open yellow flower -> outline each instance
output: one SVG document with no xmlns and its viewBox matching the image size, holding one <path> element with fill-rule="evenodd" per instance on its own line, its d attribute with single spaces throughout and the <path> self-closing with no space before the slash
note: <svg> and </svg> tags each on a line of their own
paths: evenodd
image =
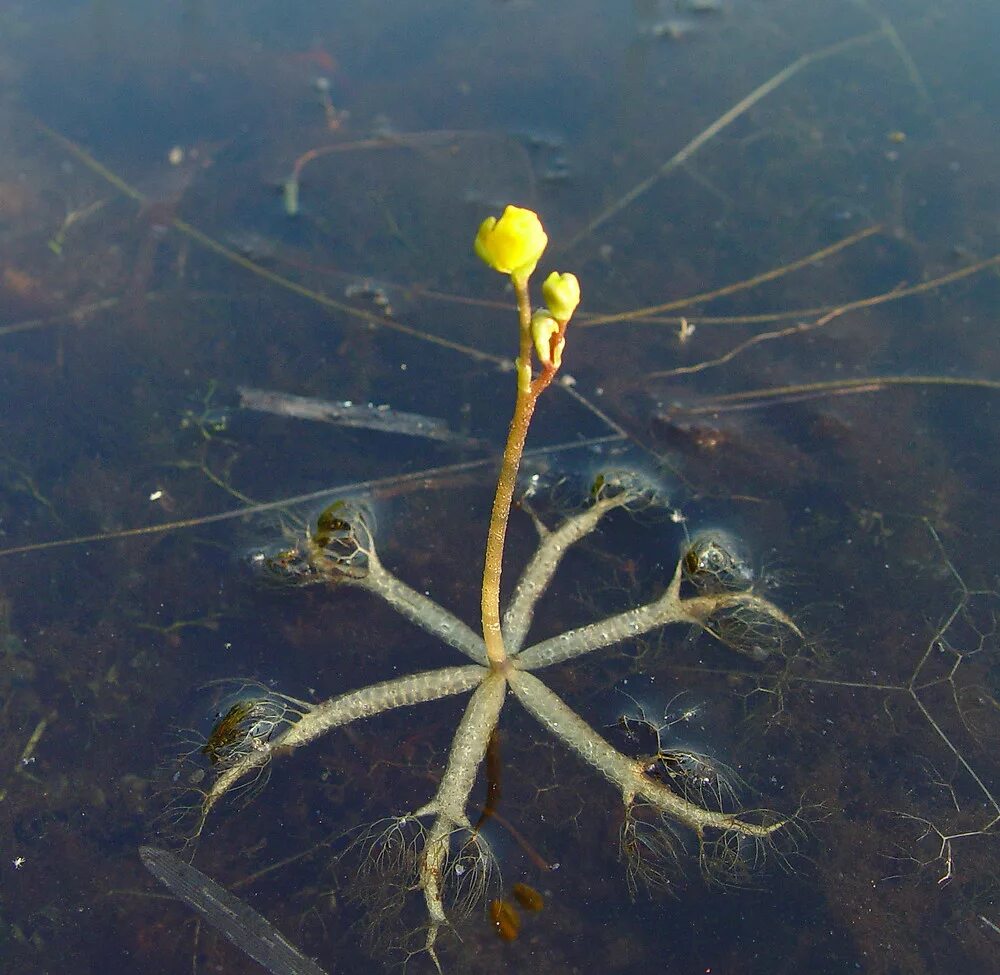
<svg viewBox="0 0 1000 975">
<path fill-rule="evenodd" d="M 548 239 L 537 214 L 532 210 L 508 205 L 500 218 L 490 217 L 482 222 L 474 242 L 475 251 L 484 262 L 499 272 L 516 276 L 523 281 L 532 273 L 546 247 Z"/>
</svg>

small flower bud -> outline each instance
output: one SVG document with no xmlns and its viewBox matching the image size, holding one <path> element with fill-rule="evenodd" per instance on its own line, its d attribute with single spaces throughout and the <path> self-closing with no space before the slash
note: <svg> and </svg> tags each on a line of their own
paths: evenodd
<svg viewBox="0 0 1000 975">
<path fill-rule="evenodd" d="M 556 341 L 552 341 L 560 333 L 560 326 L 550 312 L 545 310 L 539 310 L 534 313 L 531 320 L 531 335 L 536 352 L 542 365 L 558 369 L 561 364 L 561 355 L 566 341 L 561 337 Z"/>
<path fill-rule="evenodd" d="M 545 280 L 542 285 L 542 293 L 546 304 L 553 317 L 557 320 L 564 323 L 570 320 L 580 301 L 581 294 L 579 282 L 575 275 L 571 273 L 560 273 L 553 271 Z"/>
<path fill-rule="evenodd" d="M 473 245 L 477 255 L 489 266 L 502 273 L 515 275 L 524 280 L 531 274 L 546 247 L 548 239 L 536 212 L 509 204 L 500 218 L 490 217 L 481 224 Z"/>
</svg>

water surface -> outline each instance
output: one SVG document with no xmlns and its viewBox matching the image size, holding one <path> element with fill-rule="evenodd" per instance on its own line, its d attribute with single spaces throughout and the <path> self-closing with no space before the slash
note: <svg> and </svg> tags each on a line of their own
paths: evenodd
<svg viewBox="0 0 1000 975">
<path fill-rule="evenodd" d="M 803 834 L 735 889 L 707 883 L 686 853 L 670 894 L 631 900 L 617 847 L 622 808 L 614 790 L 509 705 L 502 719 L 503 815 L 556 871 L 542 871 L 500 826 L 493 835 L 506 879 L 542 890 L 547 905 L 507 944 L 477 912 L 443 952 L 447 971 L 909 972 L 988 969 L 1000 943 L 998 822 L 997 495 L 998 16 L 994 3 L 843 0 L 826 5 L 768 0 L 589 2 L 126 3 L 65 1 L 0 9 L 0 853 L 0 945 L 9 972 L 244 972 L 254 964 L 158 887 L 137 858 L 141 842 L 166 842 L 155 822 L 182 738 L 206 735 L 225 695 L 209 682 L 241 677 L 310 701 L 412 670 L 456 663 L 453 655 L 360 592 L 269 589 L 251 571 L 247 557 L 323 507 L 319 492 L 372 481 L 381 556 L 392 569 L 475 625 L 482 542 L 511 396 L 514 317 L 500 278 L 478 265 L 469 245 L 479 221 L 511 201 L 539 210 L 553 242 L 542 269 L 575 270 L 586 295 L 565 358 L 574 385 L 543 400 L 529 446 L 565 448 L 540 463 L 557 497 L 537 502 L 550 519 L 606 465 L 624 457 L 661 477 L 691 531 L 719 525 L 740 537 L 770 595 L 802 625 L 806 644 L 762 665 L 685 631 L 604 652 L 546 676 L 570 705 L 611 736 L 633 695 L 661 714 L 678 693 L 700 709 L 683 740 L 739 771 L 744 805 L 802 813 Z M 220 807 L 200 842 L 194 865 L 241 896 L 330 972 L 370 972 L 355 863 L 335 861 L 348 829 L 425 803 L 439 778 L 462 703 L 452 700 L 357 725 L 281 762 L 254 802 Z M 663 587 L 685 535 L 682 524 L 616 518 L 565 565 L 535 624 L 540 637 L 652 597 Z M 240 410 L 239 387 L 391 408 L 443 420 L 459 437 L 443 441 Z M 531 553 L 534 529 L 522 514 L 511 528 L 511 571 Z M 282 189 L 299 163 L 298 214 L 289 215 Z M 245 507 L 308 494 L 316 499 L 244 516 Z M 85 541 L 13 554 L 8 551 L 85 536 Z M 686 300 L 763 276 L 715 298 Z M 399 479 L 443 467 L 441 477 Z"/>
</svg>

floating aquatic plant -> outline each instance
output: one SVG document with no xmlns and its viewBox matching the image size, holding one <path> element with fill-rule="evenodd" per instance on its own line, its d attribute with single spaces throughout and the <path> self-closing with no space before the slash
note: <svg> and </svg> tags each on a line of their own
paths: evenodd
<svg viewBox="0 0 1000 975">
<path fill-rule="evenodd" d="M 258 780 L 270 761 L 339 727 L 389 710 L 471 692 L 435 795 L 423 805 L 361 831 L 354 844 L 367 861 L 367 873 L 408 874 L 400 889 L 420 892 L 427 914 L 421 946 L 440 970 L 436 943 L 443 928 L 486 901 L 498 869 L 489 843 L 467 812 L 470 794 L 509 692 L 548 732 L 604 775 L 617 791 L 625 811 L 620 847 L 628 863 L 628 888 L 664 886 L 684 832 L 694 839 L 704 871 L 710 875 L 738 878 L 789 820 L 769 812 L 745 813 L 738 810 L 728 770 L 705 755 L 657 742 L 655 754 L 634 758 L 616 749 L 546 685 L 536 672 L 675 623 L 702 628 L 750 656 L 763 656 L 800 631 L 784 612 L 754 589 L 754 577 L 743 557 L 721 532 L 695 539 L 678 558 L 663 593 L 651 602 L 525 646 L 535 610 L 568 549 L 594 531 L 609 512 L 645 508 L 662 500 L 644 477 L 630 470 L 608 470 L 595 476 L 586 505 L 551 530 L 535 519 L 540 538 L 501 617 L 500 585 L 506 532 L 526 438 L 535 406 L 560 369 L 568 327 L 581 297 L 576 276 L 552 272 L 542 287 L 546 307 L 532 312 L 528 283 L 548 241 L 537 214 L 511 205 L 500 218 L 487 218 L 476 237 L 475 250 L 488 265 L 511 278 L 516 297 L 519 321 L 516 398 L 487 535 L 481 595 L 480 633 L 388 571 L 379 559 L 365 506 L 338 501 L 323 511 L 309 529 L 280 552 L 260 559 L 267 571 L 296 585 L 323 583 L 364 588 L 472 662 L 409 674 L 312 704 L 274 696 L 236 703 L 222 718 L 204 750 L 213 763 L 215 777 L 201 799 L 197 833 L 220 800 L 249 780 Z M 496 899 L 489 910 L 503 936 L 516 936 L 516 914 Z"/>
</svg>

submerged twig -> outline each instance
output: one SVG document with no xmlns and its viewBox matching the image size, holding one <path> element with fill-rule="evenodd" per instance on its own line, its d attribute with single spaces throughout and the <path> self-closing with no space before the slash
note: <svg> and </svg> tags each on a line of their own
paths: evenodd
<svg viewBox="0 0 1000 975">
<path fill-rule="evenodd" d="M 823 381 L 749 390 L 716 396 L 710 402 L 695 406 L 672 406 L 669 413 L 690 415 L 711 414 L 779 405 L 827 396 L 880 392 L 895 386 L 928 386 L 970 388 L 1000 391 L 1000 381 L 985 378 L 924 375 L 909 376 L 885 375 Z"/>
<path fill-rule="evenodd" d="M 86 544 L 159 534 L 227 521 L 344 496 L 392 491 L 399 492 L 409 486 L 422 489 L 432 488 L 456 476 L 478 470 L 488 469 L 494 462 L 494 458 L 485 458 L 403 474 L 338 485 L 303 494 L 284 497 L 273 501 L 254 504 L 226 511 L 163 523 L 26 544 L 0 549 L 0 557 L 50 550 Z M 539 457 L 563 452 L 620 443 L 627 438 L 624 431 L 604 436 L 559 444 L 525 452 L 527 457 Z"/>
<path fill-rule="evenodd" d="M 14 767 L 14 774 L 24 774 L 28 764 L 34 761 L 34 751 L 48 727 L 57 719 L 58 713 L 53 710 L 37 723 Z M 0 802 L 5 799 L 8 793 L 7 787 L 0 787 Z"/>
<path fill-rule="evenodd" d="M 734 105 L 662 165 L 650 176 L 636 185 L 595 217 L 564 246 L 566 250 L 575 246 L 601 226 L 647 192 L 660 180 L 688 161 L 699 149 L 749 110 L 756 104 L 807 66 L 834 56 L 849 48 L 870 43 L 886 35 L 882 29 L 844 40 L 819 50 L 802 55 L 755 89 Z"/>
<path fill-rule="evenodd" d="M 793 261 L 754 276 L 718 288 L 659 304 L 617 313 L 582 317 L 578 326 L 587 327 L 640 320 L 665 312 L 700 304 L 743 291 L 752 289 L 821 261 L 868 238 L 882 230 L 881 225 L 875 224 Z"/>
<path fill-rule="evenodd" d="M 337 300 L 291 280 L 258 264 L 178 217 L 173 216 L 168 219 L 169 226 L 212 252 L 270 282 L 326 308 L 338 311 L 349 317 L 362 320 L 370 326 L 381 327 L 417 338 L 425 342 L 457 351 L 474 360 L 506 365 L 505 359 L 466 345 L 462 344 Z M 141 205 L 148 202 L 143 194 L 101 163 L 75 142 L 37 119 L 32 118 L 33 123 L 45 135 L 69 152 L 90 170 L 115 187 L 123 194 Z"/>
<path fill-rule="evenodd" d="M 819 319 L 809 322 L 800 322 L 782 329 L 759 333 L 733 347 L 719 356 L 691 365 L 647 373 L 640 380 L 660 379 L 696 373 L 727 363 L 754 346 L 793 335 L 807 333 L 824 327 L 847 314 L 937 289 L 1000 264 L 1000 253 L 941 276 L 917 284 L 848 302 L 830 311 Z"/>
<path fill-rule="evenodd" d="M 152 874 L 174 894 L 216 928 L 233 944 L 275 975 L 326 975 L 323 969 L 288 942 L 269 921 L 208 877 L 168 851 L 144 845 L 139 852 L 143 863 Z"/>
<path fill-rule="evenodd" d="M 330 423 L 345 427 L 360 428 L 474 446 L 479 446 L 481 442 L 452 431 L 442 419 L 395 410 L 386 405 L 356 404 L 349 401 L 337 402 L 247 387 L 239 387 L 240 406 L 247 409 L 282 416 Z"/>
</svg>

